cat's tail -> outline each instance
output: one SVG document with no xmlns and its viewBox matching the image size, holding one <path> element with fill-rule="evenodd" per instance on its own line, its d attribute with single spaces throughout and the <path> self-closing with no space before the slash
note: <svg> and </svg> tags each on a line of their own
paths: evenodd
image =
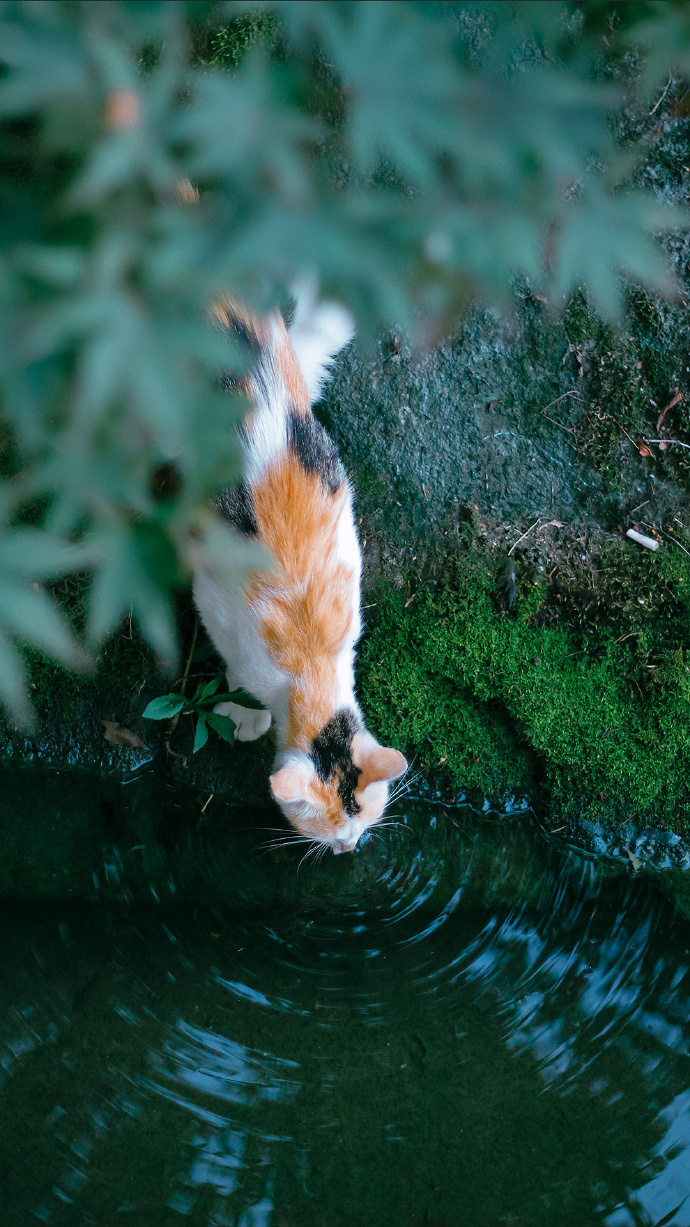
<svg viewBox="0 0 690 1227">
<path fill-rule="evenodd" d="M 288 335 L 306 386 L 310 405 L 318 400 L 324 383 L 337 354 L 351 341 L 355 333 L 355 321 L 350 312 L 342 305 L 332 301 L 318 301 L 315 282 L 305 279 L 293 286 L 294 311 L 288 327 Z"/>
<path fill-rule="evenodd" d="M 251 374 L 239 379 L 229 373 L 220 377 L 221 388 L 244 390 L 257 408 L 263 403 L 265 408 L 288 404 L 294 411 L 306 411 L 317 400 L 337 354 L 354 336 L 355 326 L 353 317 L 345 307 L 332 301 L 318 301 L 314 284 L 306 279 L 293 287 L 293 306 L 287 317 L 288 325 L 277 311 L 266 317 L 255 316 L 235 300 L 225 297 L 214 302 L 211 313 L 215 323 L 233 334 L 253 357 Z"/>
</svg>

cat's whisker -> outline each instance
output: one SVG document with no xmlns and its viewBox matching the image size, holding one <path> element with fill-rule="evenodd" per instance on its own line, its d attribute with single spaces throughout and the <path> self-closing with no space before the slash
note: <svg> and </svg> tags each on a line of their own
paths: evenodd
<svg viewBox="0 0 690 1227">
<path fill-rule="evenodd" d="M 412 775 L 405 773 L 400 782 L 402 788 L 407 791 L 412 787 L 423 774 L 423 770 L 421 769 Z"/>
<path fill-rule="evenodd" d="M 312 837 L 305 835 L 300 835 L 295 832 L 284 832 L 271 840 L 263 841 L 267 843 L 286 842 L 296 842 L 310 839 Z"/>
<path fill-rule="evenodd" d="M 403 795 L 409 792 L 412 787 L 423 774 L 421 770 L 413 776 L 407 779 L 407 772 L 397 783 L 395 787 L 388 797 L 388 804 L 394 802 Z"/>
<path fill-rule="evenodd" d="M 410 778 L 418 759 L 418 755 L 415 755 L 414 759 L 410 762 L 400 778 L 396 781 L 395 790 L 399 789 L 401 787 L 408 787 L 419 778 L 421 771 L 416 773 L 414 777 Z"/>
<path fill-rule="evenodd" d="M 257 851 L 273 851 L 280 848 L 289 847 L 300 843 L 311 842 L 310 837 L 302 836 L 295 836 L 281 839 L 269 840 L 257 846 Z"/>
<path fill-rule="evenodd" d="M 318 853 L 321 848 L 326 848 L 330 845 L 322 844 L 321 842 L 311 840 L 311 847 L 309 847 L 300 861 L 297 870 L 298 875 L 302 866 L 309 857 Z"/>
</svg>

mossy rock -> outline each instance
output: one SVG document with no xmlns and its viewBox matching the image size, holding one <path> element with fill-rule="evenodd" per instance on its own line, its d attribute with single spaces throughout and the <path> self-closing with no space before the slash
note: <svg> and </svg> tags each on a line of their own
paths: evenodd
<svg viewBox="0 0 690 1227">
<path fill-rule="evenodd" d="M 483 548 L 471 549 L 439 586 L 422 585 L 412 599 L 382 597 L 376 622 L 362 648 L 359 671 L 364 706 L 377 733 L 410 753 L 417 753 L 422 770 L 439 775 L 455 790 L 478 789 L 485 794 L 526 793 L 539 798 L 540 809 L 567 823 L 577 818 L 614 823 L 630 820 L 680 830 L 687 828 L 690 809 L 690 665 L 684 644 L 690 639 L 690 558 L 668 549 L 649 559 L 612 543 L 598 558 L 598 592 L 591 590 L 589 607 L 562 619 L 558 607 L 566 577 L 544 579 L 528 567 L 512 610 L 502 592 L 503 565 Z M 622 580 L 628 581 L 624 601 L 619 591 Z"/>
</svg>

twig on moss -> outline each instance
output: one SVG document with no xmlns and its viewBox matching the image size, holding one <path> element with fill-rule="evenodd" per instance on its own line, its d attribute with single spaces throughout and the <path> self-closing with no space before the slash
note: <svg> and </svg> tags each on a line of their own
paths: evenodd
<svg viewBox="0 0 690 1227">
<path fill-rule="evenodd" d="M 563 424 L 554 419 L 547 414 L 546 410 L 559 403 L 564 399 L 568 397 L 573 397 L 582 403 L 587 404 L 588 402 L 577 394 L 574 390 L 570 390 L 557 398 L 545 406 L 540 412 L 541 415 L 564 431 L 574 434 L 574 428 Z M 577 452 L 577 448 L 570 444 L 568 445 Z"/>
<path fill-rule="evenodd" d="M 662 534 L 665 538 L 674 542 L 686 555 L 690 556 L 690 551 L 684 546 L 671 534 L 662 531 Z"/>
<path fill-rule="evenodd" d="M 527 531 L 520 536 L 508 552 L 508 558 L 512 553 L 513 551 L 520 542 L 541 522 L 542 518 L 543 517 L 539 517 L 530 527 Z"/>
<path fill-rule="evenodd" d="M 550 408 L 564 399 L 572 396 L 584 403 L 589 403 L 574 390 L 570 390 L 547 404 L 541 412 L 544 413 L 546 409 Z"/>
<path fill-rule="evenodd" d="M 606 414 L 605 416 L 616 422 L 615 423 L 628 439 L 636 450 L 641 454 L 641 449 L 639 447 L 613 414 Z"/>
<path fill-rule="evenodd" d="M 198 616 L 195 620 L 194 631 L 180 690 L 180 696 L 184 697 L 189 676 L 193 654 L 195 649 L 200 623 Z M 180 716 L 180 712 L 177 712 L 171 721 L 166 738 L 166 749 L 170 752 L 169 740 L 179 721 Z"/>
<path fill-rule="evenodd" d="M 566 426 L 560 423 L 551 417 L 542 409 L 541 415 L 554 424 L 565 431 L 570 433 L 574 433 L 574 428 Z"/>
<path fill-rule="evenodd" d="M 672 83 L 673 78 L 671 74 L 665 88 L 656 103 L 652 109 L 649 113 L 650 116 L 653 115 L 661 104 L 667 93 Z"/>
<path fill-rule="evenodd" d="M 654 444 L 677 445 L 690 450 L 690 445 L 681 441 L 669 439 L 644 439 L 645 443 L 649 444 L 652 443 Z"/>
<path fill-rule="evenodd" d="M 211 793 L 209 796 L 200 811 L 199 818 L 197 822 L 197 829 L 204 823 L 205 819 L 205 812 L 207 809 L 215 794 Z"/>
</svg>

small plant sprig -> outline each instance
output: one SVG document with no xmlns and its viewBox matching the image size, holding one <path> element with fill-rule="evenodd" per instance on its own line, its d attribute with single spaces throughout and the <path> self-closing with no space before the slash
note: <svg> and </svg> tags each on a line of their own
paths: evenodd
<svg viewBox="0 0 690 1227">
<path fill-rule="evenodd" d="M 233 746 L 236 725 L 230 717 L 218 714 L 211 709 L 219 703 L 233 701 L 247 708 L 262 710 L 264 705 L 242 689 L 221 693 L 217 692 L 225 677 L 221 674 L 212 681 L 199 683 L 194 695 L 190 698 L 174 693 L 158 696 L 149 703 L 143 713 L 144 718 L 155 720 L 171 719 L 181 714 L 196 716 L 196 722 L 193 753 L 201 749 L 207 742 L 210 728 L 229 744 Z"/>
</svg>

